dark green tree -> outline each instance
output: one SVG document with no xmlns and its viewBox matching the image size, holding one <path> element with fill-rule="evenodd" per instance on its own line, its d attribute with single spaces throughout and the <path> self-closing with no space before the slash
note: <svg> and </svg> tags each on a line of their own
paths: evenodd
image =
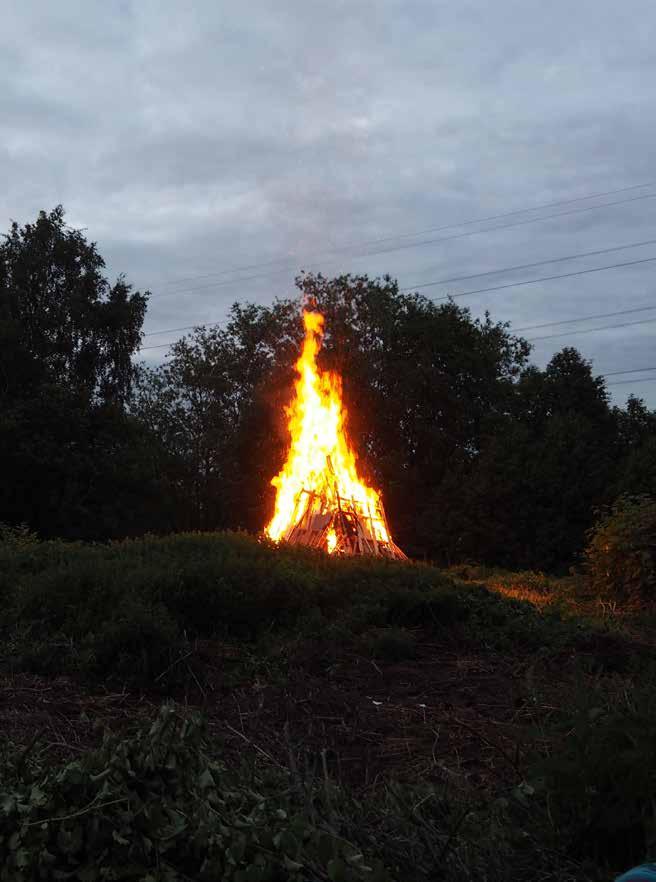
<svg viewBox="0 0 656 882">
<path fill-rule="evenodd" d="M 27 523 L 43 535 L 98 538 L 137 532 L 147 527 L 140 515 L 149 493 L 148 444 L 141 426 L 127 416 L 123 407 L 131 392 L 134 375 L 132 359 L 140 341 L 147 296 L 133 292 L 122 277 L 112 287 L 103 276 L 104 263 L 94 244 L 87 241 L 81 232 L 67 227 L 61 206 L 49 213 L 41 212 L 35 224 L 13 225 L 0 246 L 0 457 L 3 492 L 0 504 L 0 521 Z"/>
<path fill-rule="evenodd" d="M 374 482 L 384 489 L 387 511 L 400 541 L 410 553 L 443 560 L 451 531 L 449 522 L 452 503 L 450 480 L 453 473 L 465 469 L 478 453 L 482 439 L 509 406 L 513 380 L 525 364 L 529 349 L 528 343 L 511 335 L 505 325 L 493 322 L 487 314 L 483 320 L 473 320 L 469 311 L 449 302 L 438 305 L 420 295 L 399 293 L 397 284 L 388 277 L 381 280 L 345 276 L 334 280 L 305 275 L 298 284 L 326 315 L 326 326 L 331 329 L 326 344 L 326 361 L 343 373 L 350 428 Z"/>
<path fill-rule="evenodd" d="M 410 554 L 445 561 L 473 560 L 561 570 L 577 558 L 596 508 L 623 493 L 656 492 L 656 414 L 635 398 L 624 408 L 610 408 L 604 383 L 574 348 L 557 353 L 544 370 L 528 365 L 529 345 L 487 315 L 479 321 L 453 302 L 438 304 L 416 294 L 402 293 L 390 277 L 301 275 L 297 280 L 300 295 L 271 305 L 234 304 L 225 328 L 199 328 L 172 346 L 169 359 L 159 368 L 134 367 L 148 295 L 135 293 L 121 276 L 113 286 L 105 279 L 103 258 L 81 232 L 68 228 L 60 206 L 31 225 L 13 225 L 0 246 L 0 454 L 3 486 L 0 521 L 25 522 L 44 535 L 102 538 L 169 529 L 261 528 L 271 514 L 274 493 L 269 481 L 284 461 L 287 443 L 285 406 L 290 398 L 302 328 L 301 308 L 318 308 L 326 317 L 326 334 L 319 362 L 343 375 L 348 428 L 365 478 L 382 490 L 395 537 Z"/>
<path fill-rule="evenodd" d="M 656 499 L 656 411 L 650 411 L 642 400 L 631 395 L 625 409 L 614 408 L 614 414 L 618 427 L 620 455 L 614 489 L 614 494 L 619 497 L 625 495 L 649 495 Z"/>
<path fill-rule="evenodd" d="M 302 330 L 300 317 L 303 304 L 320 310 L 326 316 L 326 334 L 320 360 L 324 368 L 338 370 L 343 377 L 349 431 L 366 477 L 384 491 L 387 510 L 398 539 L 411 552 L 441 557 L 449 502 L 441 490 L 456 465 L 475 456 L 485 431 L 508 408 L 514 379 L 525 362 L 529 345 L 510 336 L 505 327 L 489 320 L 474 321 L 467 311 L 451 303 L 438 306 L 419 296 L 402 294 L 393 280 L 345 276 L 330 280 L 321 276 L 304 275 L 297 280 L 301 298 L 276 302 L 271 308 L 235 305 L 225 329 L 201 329 L 172 348 L 170 361 L 148 380 L 137 405 L 137 412 L 165 427 L 167 446 L 179 464 L 177 474 L 188 500 L 189 522 L 198 527 L 235 526 L 260 529 L 271 514 L 273 495 L 269 482 L 284 460 L 287 441 L 284 407 L 291 395 L 293 371 Z"/>
<path fill-rule="evenodd" d="M 176 527 L 190 529 L 244 528 L 256 531 L 262 528 L 273 498 L 269 491 L 273 464 L 280 456 L 282 426 L 276 425 L 290 391 L 293 365 L 301 332 L 298 303 L 280 300 L 272 307 L 234 304 L 225 328 L 199 328 L 173 345 L 166 363 L 157 369 L 140 371 L 131 410 L 161 442 L 162 472 L 166 477 L 168 497 L 176 500 Z"/>
<path fill-rule="evenodd" d="M 112 287 L 103 276 L 104 262 L 93 243 L 88 242 L 80 231 L 66 227 L 63 207 L 59 206 L 48 214 L 41 212 L 36 222 L 22 227 L 14 222 L 0 247 L 0 369 L 5 379 L 3 395 L 20 397 L 38 387 L 57 385 L 82 395 L 93 396 L 104 402 L 124 402 L 129 393 L 134 372 L 132 357 L 141 340 L 141 331 L 148 296 L 133 292 L 121 276 Z"/>
<path fill-rule="evenodd" d="M 564 569 L 573 562 L 583 547 L 586 531 L 591 525 L 596 507 L 608 501 L 617 448 L 617 423 L 609 407 L 603 378 L 594 376 L 590 366 L 575 349 L 567 348 L 554 355 L 544 371 L 532 366 L 523 372 L 515 388 L 511 408 L 485 440 L 471 470 L 453 479 L 463 487 L 460 520 L 455 519 L 454 528 L 459 535 L 460 556 L 516 567 L 536 567 L 548 570 Z"/>
</svg>

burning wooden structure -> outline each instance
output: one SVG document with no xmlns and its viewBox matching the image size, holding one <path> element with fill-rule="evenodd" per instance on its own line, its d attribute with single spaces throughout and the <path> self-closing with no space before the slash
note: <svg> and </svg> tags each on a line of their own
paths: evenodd
<svg viewBox="0 0 656 882">
<path fill-rule="evenodd" d="M 336 488 L 332 492 L 324 493 L 302 489 L 297 498 L 291 525 L 282 538 L 289 543 L 309 546 L 325 550 L 330 554 L 383 556 L 394 559 L 407 559 L 406 555 L 392 540 L 382 503 L 379 498 L 373 506 L 367 502 L 353 498 L 341 497 Z M 328 470 L 332 470 L 328 459 Z"/>
<path fill-rule="evenodd" d="M 290 444 L 287 460 L 281 472 L 271 482 L 277 488 L 275 514 L 265 530 L 269 538 L 320 549 L 336 555 L 371 555 L 403 560 L 407 557 L 393 541 L 379 492 L 366 485 L 357 472 L 355 455 L 349 443 L 346 431 L 346 412 L 342 404 L 341 379 L 337 374 L 321 371 L 316 364 L 323 328 L 323 315 L 305 311 L 304 319 L 306 333 L 302 353 L 296 365 L 298 377 L 295 387 L 295 398 L 287 409 Z"/>
</svg>

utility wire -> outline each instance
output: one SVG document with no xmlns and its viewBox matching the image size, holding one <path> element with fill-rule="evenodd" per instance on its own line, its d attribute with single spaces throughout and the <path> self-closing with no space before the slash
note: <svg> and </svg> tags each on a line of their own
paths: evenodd
<svg viewBox="0 0 656 882">
<path fill-rule="evenodd" d="M 654 367 L 643 368 L 637 369 L 623 370 L 604 373 L 603 372 L 602 376 L 606 377 L 632 373 L 638 373 L 650 371 L 656 371 L 656 366 Z"/>
<path fill-rule="evenodd" d="M 314 253 L 310 258 L 314 258 L 327 254 L 335 254 L 350 250 L 380 244 L 398 239 L 409 238 L 492 221 L 540 210 L 568 205 L 587 200 L 618 194 L 656 185 L 656 181 L 649 182 L 568 199 L 542 203 L 531 207 L 519 209 L 441 226 L 428 228 L 413 232 L 396 234 L 380 238 L 360 241 L 351 245 L 339 246 Z M 221 276 L 231 273 L 279 265 L 283 261 L 279 259 L 234 267 L 220 271 L 175 279 L 161 284 L 165 285 L 178 285 L 193 281 Z M 590 207 L 592 208 L 605 207 L 602 205 Z"/>
<path fill-rule="evenodd" d="M 617 323 L 591 328 L 580 329 L 535 337 L 530 337 L 524 338 L 529 342 L 534 342 L 551 339 L 559 337 L 591 333 L 646 324 L 656 322 L 656 317 L 639 320 L 638 321 Z M 172 345 L 175 341 L 166 343 L 141 347 L 138 351 L 142 351 L 166 348 Z M 579 321 L 588 320 L 601 316 L 591 316 L 552 324 L 566 323 L 569 321 Z M 641 311 L 639 310 L 624 310 L 617 313 L 610 313 L 605 315 L 624 314 L 628 312 Z M 212 327 L 221 323 L 217 322 L 210 325 L 202 325 L 202 327 Z M 512 334 L 518 333 L 523 329 L 513 329 Z M 643 309 L 654 309 L 655 307 L 646 307 Z M 193 328 L 198 326 L 189 326 Z"/>
<path fill-rule="evenodd" d="M 656 257 L 652 257 L 637 260 L 622 262 L 604 266 L 554 275 L 535 278 L 512 283 L 473 290 L 437 298 L 432 298 L 434 302 L 446 301 L 461 297 L 470 296 L 476 294 L 498 291 L 539 282 L 571 277 L 604 271 L 610 269 L 636 265 L 655 261 Z"/>
<path fill-rule="evenodd" d="M 141 347 L 136 351 L 141 352 L 151 350 L 166 348 L 173 346 L 177 341 L 170 341 L 163 344 L 152 345 Z"/>
<path fill-rule="evenodd" d="M 650 193 L 599 205 L 573 209 L 548 215 L 495 226 L 480 230 L 472 230 L 433 239 L 427 239 L 416 242 L 368 251 L 356 255 L 352 255 L 352 259 L 359 259 L 363 257 L 385 254 L 397 251 L 420 247 L 461 238 L 468 236 L 481 234 L 561 217 L 573 214 L 627 203 L 645 199 L 656 198 L 656 193 Z M 244 276 L 190 288 L 155 293 L 151 297 L 159 297 L 194 294 L 200 291 L 236 285 L 241 282 L 250 281 L 284 274 L 297 267 L 297 264 L 290 264 L 283 269 L 275 271 Z"/>
<path fill-rule="evenodd" d="M 628 369 L 603 373 L 598 375 L 604 378 L 635 373 L 639 373 L 652 371 L 656 371 L 656 367 L 651 367 L 632 369 Z M 651 377 L 635 377 L 628 380 L 614 381 L 605 384 L 608 386 L 629 384 L 631 383 L 656 380 L 656 376 Z M 137 351 L 143 351 L 146 349 L 152 349 L 165 348 L 174 344 L 168 343 L 157 346 L 152 346 L 144 347 Z M 589 330 L 603 330 L 607 328 L 597 328 Z M 621 325 L 609 327 L 623 327 Z"/>
<path fill-rule="evenodd" d="M 591 251 L 572 254 L 526 264 L 510 266 L 466 276 L 462 276 L 439 279 L 419 286 L 410 286 L 399 289 L 401 293 L 446 283 L 483 277 L 494 274 L 507 273 L 548 264 L 602 255 L 619 251 L 656 244 L 656 239 L 650 239 Z M 471 294 L 497 290 L 515 285 L 528 284 L 538 281 L 555 278 L 562 278 L 572 275 L 598 271 L 616 266 L 631 265 L 622 263 L 608 267 L 594 268 L 560 276 L 552 276 L 524 282 L 513 283 L 509 285 L 450 295 L 440 298 L 433 298 L 437 301 L 446 300 Z M 198 324 L 166 329 L 147 333 L 143 336 L 151 336 L 191 329 L 199 325 Z M 218 324 L 221 322 L 213 322 L 209 326 Z M 646 260 L 652 260 L 656 258 L 649 258 Z"/>
<path fill-rule="evenodd" d="M 583 321 L 599 319 L 640 312 L 656 309 L 656 303 L 655 305 L 627 309 L 618 311 L 600 314 L 594 314 L 571 319 L 548 322 L 532 325 L 513 328 L 513 333 L 519 333 L 528 330 L 535 330 L 560 325 L 570 324 Z"/>
<path fill-rule="evenodd" d="M 581 329 L 534 337 L 529 337 L 525 339 L 531 342 L 553 339 L 557 337 L 577 335 L 597 332 L 607 330 L 629 327 L 656 322 L 656 317 L 648 319 L 644 319 L 632 322 L 616 323 L 593 328 Z"/>
<path fill-rule="evenodd" d="M 630 380 L 614 381 L 605 385 L 609 386 L 613 386 L 629 384 L 637 382 L 641 382 L 656 381 L 656 375 L 651 377 L 637 378 Z"/>
<path fill-rule="evenodd" d="M 414 286 L 407 286 L 398 290 L 402 292 L 413 291 L 428 287 L 432 287 L 436 285 L 468 280 L 484 277 L 490 275 L 511 272 L 536 267 L 542 265 L 596 256 L 649 245 L 656 244 L 656 238 L 637 242 L 620 245 L 553 258 L 520 265 L 515 265 L 472 274 L 445 278 Z"/>
<path fill-rule="evenodd" d="M 200 326 L 207 327 L 212 327 L 219 324 L 227 318 L 225 315 L 221 320 L 210 323 L 202 322 L 198 322 L 191 325 L 165 329 L 149 332 L 143 334 L 144 337 L 160 335 L 166 333 L 171 333 L 193 329 Z"/>
<path fill-rule="evenodd" d="M 599 314 L 593 314 L 570 319 L 512 328 L 512 333 L 515 334 L 528 330 L 535 330 L 560 325 L 571 324 L 584 321 L 613 317 L 621 315 L 632 314 L 656 309 L 656 303 L 655 305 L 634 308 Z M 205 322 L 197 322 L 196 324 L 174 328 L 164 329 L 157 331 L 149 332 L 143 335 L 145 337 L 188 330 L 192 330 L 197 327 L 211 328 L 219 325 L 228 317 L 224 317 L 223 319 L 209 323 Z M 168 344 L 160 344 L 160 345 L 141 347 L 140 351 L 148 349 L 162 348 Z"/>
<path fill-rule="evenodd" d="M 609 377 L 645 372 L 656 371 L 656 367 L 651 367 L 631 369 L 627 369 L 603 373 L 599 375 L 605 379 Z M 606 382 L 606 386 L 626 385 L 638 382 L 656 381 L 656 375 L 647 377 L 634 377 L 630 379 L 617 381 Z M 645 322 L 640 322 L 606 326 L 600 328 L 586 329 L 591 332 L 608 329 L 608 328 L 623 327 L 634 324 L 641 324 Z M 170 347 L 173 343 L 167 343 L 155 346 L 141 347 L 140 351 Z M 534 339 L 548 339 L 549 337 L 533 338 Z M 549 335 L 551 337 L 560 336 L 562 335 Z M 655 321 L 656 319 L 646 320 L 649 321 Z"/>
</svg>

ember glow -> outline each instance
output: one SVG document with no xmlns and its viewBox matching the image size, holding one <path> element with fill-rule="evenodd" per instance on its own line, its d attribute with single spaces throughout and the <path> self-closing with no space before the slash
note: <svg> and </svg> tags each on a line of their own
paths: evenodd
<svg viewBox="0 0 656 882">
<path fill-rule="evenodd" d="M 301 355 L 296 364 L 295 396 L 287 410 L 290 445 L 286 462 L 281 471 L 272 481 L 277 490 L 274 516 L 264 531 L 270 538 L 320 547 L 330 553 L 370 553 L 396 557 L 405 557 L 392 541 L 379 494 L 364 483 L 358 474 L 355 455 L 349 442 L 345 426 L 346 412 L 343 405 L 341 377 L 336 373 L 320 371 L 315 360 L 321 347 L 324 319 L 319 312 L 304 311 L 305 338 Z"/>
</svg>

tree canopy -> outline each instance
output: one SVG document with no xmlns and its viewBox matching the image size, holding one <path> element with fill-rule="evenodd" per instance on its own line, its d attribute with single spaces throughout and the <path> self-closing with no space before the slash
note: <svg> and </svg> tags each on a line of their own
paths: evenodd
<svg viewBox="0 0 656 882">
<path fill-rule="evenodd" d="M 0 457 L 3 490 L 0 520 L 12 523 L 25 522 L 46 536 L 101 538 L 123 535 L 143 528 L 135 524 L 134 511 L 142 507 L 138 501 L 148 494 L 148 472 L 139 453 L 145 438 L 140 424 L 128 418 L 124 406 L 131 395 L 135 371 L 133 358 L 139 345 L 148 296 L 134 292 L 122 277 L 111 286 L 103 275 L 104 262 L 93 243 L 89 243 L 81 232 L 67 227 L 61 205 L 48 214 L 41 212 L 36 222 L 20 227 L 15 222 L 0 244 Z"/>
<path fill-rule="evenodd" d="M 530 363 L 530 345 L 487 314 L 480 320 L 452 301 L 437 304 L 422 296 L 400 291 L 394 279 L 344 275 L 331 279 L 307 273 L 297 277 L 298 294 L 269 305 L 235 303 L 223 327 L 200 327 L 173 344 L 166 360 L 156 368 L 135 364 L 148 295 L 135 292 L 122 276 L 111 286 L 96 246 L 66 224 L 61 206 L 21 228 L 14 223 L 0 247 L 0 442 L 4 490 L 0 521 L 25 522 L 44 535 L 103 538 L 174 529 L 263 528 L 273 508 L 271 477 L 279 471 L 287 449 L 285 406 L 290 400 L 294 366 L 302 333 L 301 310 L 306 303 L 324 312 L 326 333 L 320 363 L 342 374 L 349 432 L 366 478 L 382 490 L 395 537 L 409 554 L 442 562 L 473 561 L 559 570 L 578 560 L 596 510 L 625 493 L 656 493 L 656 414 L 635 398 L 625 408 L 611 407 L 604 380 L 573 347 L 557 352 L 543 370 Z"/>
</svg>

